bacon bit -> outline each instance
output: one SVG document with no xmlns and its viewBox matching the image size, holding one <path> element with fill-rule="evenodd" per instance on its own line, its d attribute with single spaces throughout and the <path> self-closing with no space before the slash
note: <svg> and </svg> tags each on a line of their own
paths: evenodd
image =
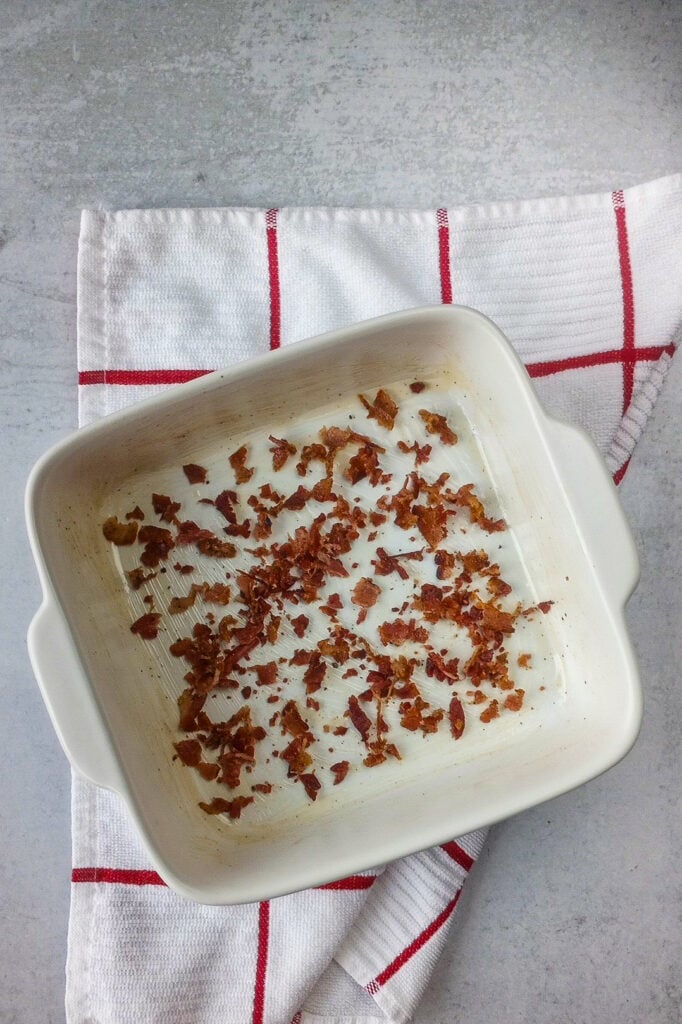
<svg viewBox="0 0 682 1024">
<path fill-rule="evenodd" d="M 329 638 L 318 641 L 318 649 L 322 655 L 331 659 L 334 663 L 343 664 L 347 661 L 350 655 L 350 648 L 348 642 L 341 638 L 333 639 Z"/>
<path fill-rule="evenodd" d="M 548 614 L 552 607 L 554 603 L 553 601 L 543 601 L 538 604 L 538 609 L 544 614 Z"/>
<path fill-rule="evenodd" d="M 132 589 L 136 591 L 140 589 L 143 584 L 148 582 L 155 578 L 158 574 L 153 572 L 146 574 L 140 566 L 136 568 L 126 572 L 126 574 Z"/>
<path fill-rule="evenodd" d="M 414 393 L 422 393 L 427 386 L 425 382 L 421 381 L 417 381 L 409 384 L 410 390 Z"/>
<path fill-rule="evenodd" d="M 381 525 L 387 521 L 388 516 L 382 513 L 375 511 L 370 511 L 369 515 L 369 519 L 372 526 L 377 527 Z"/>
<path fill-rule="evenodd" d="M 412 506 L 418 495 L 419 488 L 418 479 L 415 473 L 411 473 L 407 477 L 403 486 L 384 506 L 382 498 L 378 503 L 382 508 L 395 512 L 395 524 L 407 531 L 417 524 L 417 517 L 412 511 Z"/>
<path fill-rule="evenodd" d="M 183 575 L 191 574 L 194 570 L 194 566 L 190 564 L 185 564 L 175 563 L 173 567 L 176 571 Z"/>
<path fill-rule="evenodd" d="M 427 657 L 425 667 L 426 673 L 428 677 L 434 677 L 440 681 L 450 680 L 455 681 L 459 680 L 459 658 L 454 658 L 446 662 L 443 657 L 432 650 Z"/>
<path fill-rule="evenodd" d="M 218 582 L 210 586 L 204 584 L 203 595 L 204 602 L 218 604 L 223 606 L 229 604 L 231 597 L 230 587 L 224 584 Z"/>
<path fill-rule="evenodd" d="M 103 534 L 106 540 L 118 546 L 128 546 L 133 544 L 138 534 L 138 524 L 134 521 L 126 523 L 119 522 L 115 515 L 106 519 L 103 524 L 102 529 Z"/>
<path fill-rule="evenodd" d="M 206 694 L 195 693 L 190 689 L 186 689 L 180 696 L 177 701 L 180 712 L 180 717 L 179 726 L 182 731 L 187 732 L 192 732 L 199 728 L 197 717 L 201 712 L 206 700 Z"/>
<path fill-rule="evenodd" d="M 208 781 L 214 781 L 218 776 L 220 772 L 218 764 L 201 761 L 196 766 L 202 778 Z"/>
<path fill-rule="evenodd" d="M 234 558 L 237 554 L 237 549 L 234 544 L 221 540 L 216 537 L 209 537 L 207 538 L 201 538 L 196 545 L 197 549 L 203 554 L 209 557 L 222 558 Z"/>
<path fill-rule="evenodd" d="M 299 511 L 303 509 L 310 496 L 310 491 L 301 484 L 297 489 L 284 503 L 283 507 L 288 510 Z"/>
<path fill-rule="evenodd" d="M 170 523 L 176 522 L 177 513 L 181 508 L 181 503 L 173 501 L 169 496 L 160 494 L 152 493 L 152 505 L 155 513 L 164 521 Z"/>
<path fill-rule="evenodd" d="M 344 781 L 348 773 L 350 766 L 349 761 L 345 760 L 331 765 L 330 770 L 335 775 L 334 785 L 337 785 Z"/>
<path fill-rule="evenodd" d="M 368 418 L 377 420 L 379 424 L 389 430 L 393 429 L 396 417 L 399 410 L 397 405 L 388 392 L 380 388 L 371 404 L 361 393 L 358 397 L 368 412 Z"/>
<path fill-rule="evenodd" d="M 256 792 L 260 793 L 267 794 L 271 793 L 273 789 L 273 785 L 269 782 L 264 782 L 262 783 L 258 783 L 251 786 L 252 792 Z"/>
<path fill-rule="evenodd" d="M 480 720 L 486 724 L 499 716 L 499 705 L 497 699 L 492 699 L 488 707 L 480 714 Z"/>
<path fill-rule="evenodd" d="M 471 522 L 477 524 L 488 533 L 499 532 L 507 529 L 507 525 L 504 519 L 493 520 L 487 517 L 483 504 L 474 491 L 474 485 L 471 483 L 463 485 L 456 493 L 450 491 L 444 496 L 459 508 L 468 508 Z"/>
<path fill-rule="evenodd" d="M 377 447 L 367 444 L 358 451 L 350 460 L 344 475 L 353 485 L 368 477 L 374 487 L 380 482 L 382 471 L 379 465 Z"/>
<path fill-rule="evenodd" d="M 236 483 L 240 484 L 248 482 L 255 473 L 255 469 L 246 466 L 246 461 L 248 453 L 247 445 L 243 445 L 229 457 L 229 462 L 234 472 Z"/>
<path fill-rule="evenodd" d="M 244 538 L 249 538 L 251 533 L 251 519 L 246 519 L 240 524 L 233 524 L 224 528 L 224 533 L 229 536 L 240 536 Z"/>
<path fill-rule="evenodd" d="M 500 597 L 506 596 L 512 592 L 512 587 L 498 576 L 491 576 L 487 582 L 487 589 L 493 596 Z"/>
<path fill-rule="evenodd" d="M 306 736 L 298 736 L 293 739 L 285 749 L 280 753 L 280 757 L 288 763 L 289 767 L 289 777 L 302 774 L 313 762 L 311 755 L 306 751 L 307 741 Z"/>
<path fill-rule="evenodd" d="M 224 517 L 229 523 L 234 524 L 237 522 L 237 518 L 234 505 L 237 501 L 237 493 L 231 490 L 224 490 L 216 497 L 214 503 L 216 508 Z"/>
<path fill-rule="evenodd" d="M 295 633 L 299 638 L 303 637 L 310 621 L 306 615 L 302 614 L 290 620 Z"/>
<path fill-rule="evenodd" d="M 447 517 L 445 509 L 442 505 L 433 507 L 415 505 L 412 511 L 416 515 L 418 528 L 433 551 L 447 536 Z"/>
<path fill-rule="evenodd" d="M 443 550 L 438 550 L 435 554 L 434 559 L 437 569 L 436 575 L 439 580 L 449 579 L 452 576 L 456 562 L 456 557 L 453 553 Z"/>
<path fill-rule="evenodd" d="M 152 613 L 151 612 L 143 615 L 136 620 L 130 627 L 130 631 L 135 634 L 146 640 L 150 640 L 156 638 L 158 634 L 161 617 L 160 613 Z"/>
<path fill-rule="evenodd" d="M 312 489 L 311 496 L 314 500 L 320 503 L 336 501 L 338 496 L 333 492 L 333 480 L 331 476 L 327 476 L 316 483 Z"/>
<path fill-rule="evenodd" d="M 281 617 L 275 616 L 271 616 L 267 628 L 267 639 L 270 644 L 275 644 L 277 640 L 281 623 Z"/>
<path fill-rule="evenodd" d="M 191 463 L 189 464 L 185 464 L 182 468 L 189 483 L 193 485 L 200 484 L 205 484 L 207 481 L 207 470 L 201 465 Z"/>
<path fill-rule="evenodd" d="M 309 665 L 303 677 L 303 681 L 306 687 L 306 692 L 310 694 L 320 689 L 327 672 L 327 665 L 322 661 L 319 652 L 312 652 Z"/>
<path fill-rule="evenodd" d="M 178 528 L 175 539 L 176 546 L 186 546 L 192 544 L 196 544 L 200 541 L 215 537 L 212 531 L 201 528 L 198 524 L 191 520 L 178 523 Z"/>
<path fill-rule="evenodd" d="M 303 736 L 307 737 L 308 742 L 314 742 L 314 737 L 307 723 L 302 717 L 295 701 L 291 700 L 283 707 L 281 714 L 281 720 L 282 734 L 288 734 L 295 738 Z"/>
<path fill-rule="evenodd" d="M 473 691 L 467 691 L 467 696 L 471 696 L 473 704 L 479 704 L 487 702 L 489 698 L 485 693 L 480 690 Z"/>
<path fill-rule="evenodd" d="M 202 745 L 198 740 L 192 739 L 176 742 L 174 746 L 178 756 L 184 765 L 191 767 L 197 767 L 201 761 Z"/>
<path fill-rule="evenodd" d="M 521 689 L 516 689 L 514 693 L 509 694 L 506 698 L 503 706 L 510 711 L 517 712 L 522 708 L 525 695 L 525 690 Z"/>
<path fill-rule="evenodd" d="M 428 462 L 432 451 L 432 446 L 428 444 L 420 447 L 417 441 L 410 445 L 403 441 L 398 441 L 397 447 L 404 453 L 415 452 L 415 465 L 420 465 Z"/>
<path fill-rule="evenodd" d="M 330 607 L 336 610 L 341 610 L 344 606 L 341 598 L 338 593 L 333 593 L 328 597 L 327 603 Z"/>
<path fill-rule="evenodd" d="M 490 565 L 489 559 L 485 551 L 481 550 L 475 551 L 460 555 L 464 567 L 464 571 L 469 574 L 473 574 L 481 571 Z"/>
<path fill-rule="evenodd" d="M 259 665 L 249 666 L 248 671 L 252 671 L 256 673 L 257 677 L 257 681 L 259 686 L 274 684 L 278 679 L 278 667 L 277 662 L 273 660 L 265 664 Z"/>
<path fill-rule="evenodd" d="M 458 440 L 456 433 L 453 432 L 449 426 L 447 420 L 444 416 L 430 412 L 426 410 L 420 410 L 419 415 L 426 425 L 426 429 L 429 434 L 437 434 L 443 444 L 450 445 L 456 444 Z"/>
<path fill-rule="evenodd" d="M 199 807 L 206 813 L 210 815 L 216 815 L 226 813 L 232 819 L 239 819 L 244 808 L 254 802 L 254 797 L 249 797 L 239 796 L 230 801 L 224 799 L 219 797 L 213 799 L 210 803 L 200 802 Z"/>
<path fill-rule="evenodd" d="M 387 576 L 394 572 L 404 579 L 408 579 L 409 574 L 403 565 L 398 561 L 398 556 L 389 556 L 383 547 L 378 547 L 376 550 L 377 559 L 372 560 L 371 564 L 375 567 L 375 575 Z"/>
<path fill-rule="evenodd" d="M 461 702 L 457 696 L 453 696 L 449 704 L 448 714 L 452 736 L 456 740 L 462 737 L 465 726 L 465 713 Z"/>
<path fill-rule="evenodd" d="M 133 520 L 133 519 L 141 521 L 145 519 L 145 515 L 142 509 L 137 505 L 132 511 L 128 512 L 125 516 L 126 520 Z"/>
<path fill-rule="evenodd" d="M 381 592 L 381 588 L 374 583 L 371 579 L 363 576 L 358 582 L 353 590 L 351 599 L 352 603 L 364 609 L 369 609 L 375 605 Z"/>
<path fill-rule="evenodd" d="M 510 635 L 514 632 L 514 627 L 515 615 L 498 608 L 494 605 L 490 603 L 482 604 L 483 617 L 482 624 L 482 628 L 487 631 L 499 632 Z"/>
<path fill-rule="evenodd" d="M 303 785 L 307 795 L 313 802 L 316 800 L 318 791 L 321 789 L 321 784 L 315 773 L 307 773 L 299 775 L 299 780 Z"/>
<path fill-rule="evenodd" d="M 201 592 L 203 588 L 202 585 L 193 584 L 188 595 L 181 597 L 173 597 L 168 608 L 169 613 L 173 615 L 179 614 L 194 606 L 197 594 Z"/>
<path fill-rule="evenodd" d="M 359 732 L 364 743 L 367 744 L 372 724 L 371 720 L 360 706 L 358 698 L 352 695 L 348 700 L 348 711 L 347 713 L 350 718 L 352 723 Z"/>
<path fill-rule="evenodd" d="M 304 446 L 301 451 L 301 458 L 296 467 L 299 476 L 306 476 L 310 463 L 314 461 L 326 462 L 328 455 L 328 449 L 323 445 L 318 443 L 314 443 L 309 445 Z"/>
<path fill-rule="evenodd" d="M 392 622 L 385 622 L 379 626 L 379 632 L 382 643 L 385 646 L 391 645 L 396 646 L 400 646 L 408 640 L 417 643 L 424 643 L 428 641 L 429 635 L 428 631 L 423 627 L 418 627 L 414 619 L 407 622 L 399 618 Z"/>
<path fill-rule="evenodd" d="M 348 728 L 344 726 L 339 726 L 333 729 L 333 735 L 338 736 L 343 736 L 348 732 Z"/>
<path fill-rule="evenodd" d="M 306 697 L 306 708 L 314 710 L 319 711 L 321 706 L 319 701 L 311 697 Z"/>
<path fill-rule="evenodd" d="M 523 653 L 518 656 L 517 662 L 518 666 L 528 670 L 531 666 L 532 655 L 529 653 Z"/>
<path fill-rule="evenodd" d="M 269 439 L 272 443 L 270 450 L 272 454 L 273 469 L 278 472 L 286 463 L 291 455 L 295 455 L 297 450 L 294 445 L 285 439 L 281 439 L 270 435 Z"/>
</svg>

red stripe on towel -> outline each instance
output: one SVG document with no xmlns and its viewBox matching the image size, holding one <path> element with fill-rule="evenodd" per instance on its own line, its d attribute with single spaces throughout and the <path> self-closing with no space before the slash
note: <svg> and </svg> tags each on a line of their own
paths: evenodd
<svg viewBox="0 0 682 1024">
<path fill-rule="evenodd" d="M 439 262 L 441 289 L 441 300 L 443 304 L 452 304 L 453 299 L 450 258 L 450 232 L 448 214 L 446 209 L 437 209 L 437 217 L 439 252 Z"/>
<path fill-rule="evenodd" d="M 270 298 L 270 347 L 273 351 L 281 346 L 281 299 L 279 269 L 278 232 L 278 209 L 269 209 L 266 214 L 266 228 L 268 256 Z"/>
</svg>

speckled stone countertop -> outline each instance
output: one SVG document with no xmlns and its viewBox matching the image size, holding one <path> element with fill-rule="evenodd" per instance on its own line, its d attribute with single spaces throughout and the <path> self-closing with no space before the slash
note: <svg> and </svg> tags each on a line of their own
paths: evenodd
<svg viewBox="0 0 682 1024">
<path fill-rule="evenodd" d="M 0 432 L 3 440 L 2 713 L 0 830 L 0 1021 L 62 1024 L 70 861 L 69 772 L 31 674 L 23 637 L 40 597 L 23 527 L 22 494 L 30 466 L 47 447 L 76 426 L 75 279 L 79 211 L 85 206 L 286 205 L 439 206 L 473 201 L 607 190 L 641 182 L 682 169 L 682 110 L 679 101 L 682 7 L 677 0 L 468 2 L 392 0 L 133 3 L 92 0 L 0 0 Z M 679 770 L 681 634 L 680 611 L 682 362 L 678 357 L 621 490 L 640 550 L 643 577 L 627 612 L 645 687 L 646 711 L 641 737 L 626 761 L 589 785 L 496 827 L 466 888 L 460 912 L 415 1024 L 561 1024 L 673 1024 L 681 1019 L 680 835 Z"/>
</svg>

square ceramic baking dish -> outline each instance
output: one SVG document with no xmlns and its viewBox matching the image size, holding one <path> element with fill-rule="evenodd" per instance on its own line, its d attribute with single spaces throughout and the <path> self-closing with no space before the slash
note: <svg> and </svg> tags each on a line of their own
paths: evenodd
<svg viewBox="0 0 682 1024">
<path fill-rule="evenodd" d="M 498 821 L 584 783 L 615 764 L 633 745 L 641 721 L 641 693 L 622 613 L 638 577 L 638 558 L 613 484 L 592 442 L 580 431 L 549 418 L 541 408 L 523 366 L 495 324 L 473 309 L 453 306 L 402 312 L 319 337 L 181 386 L 81 430 L 48 452 L 34 468 L 27 489 L 28 529 L 45 597 L 29 629 L 29 649 L 33 668 L 63 747 L 77 772 L 122 796 L 159 874 L 178 892 L 202 903 L 227 904 L 259 900 L 343 877 Z M 176 700 L 158 684 L 159 664 L 150 646 L 130 634 L 130 603 L 114 556 L 101 534 L 113 495 L 136 491 L 186 462 L 204 463 L 234 450 L 230 439 L 256 428 L 271 434 L 273 426 L 338 404 L 339 397 L 438 374 L 471 423 L 504 513 L 537 593 L 554 601 L 550 637 L 560 682 L 552 699 L 517 720 L 518 726 L 483 733 L 468 745 L 454 745 L 427 764 L 405 762 L 397 776 L 367 770 L 349 795 L 340 787 L 319 803 L 249 829 L 201 812 L 192 773 L 172 760 L 172 741 L 178 738 Z"/>
</svg>

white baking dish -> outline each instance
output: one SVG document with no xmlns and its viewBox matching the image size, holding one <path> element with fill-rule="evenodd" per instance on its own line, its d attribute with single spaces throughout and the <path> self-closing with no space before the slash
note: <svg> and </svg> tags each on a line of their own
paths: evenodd
<svg viewBox="0 0 682 1024">
<path fill-rule="evenodd" d="M 320 884 L 391 860 L 509 816 L 589 780 L 619 761 L 635 740 L 641 720 L 641 693 L 622 610 L 638 579 L 638 558 L 612 482 L 592 442 L 580 431 L 551 419 L 542 411 L 525 370 L 499 330 L 478 311 L 450 305 L 390 315 L 308 341 L 181 386 L 83 429 L 48 452 L 34 468 L 27 489 L 28 528 L 45 598 L 29 630 L 29 650 L 34 670 L 64 750 L 81 775 L 122 795 L 160 875 L 179 893 L 205 903 L 226 904 L 257 900 Z M 229 438 L 258 427 L 267 434 L 291 416 L 338 404 L 339 397 L 429 375 L 443 374 L 479 439 L 501 504 L 538 594 L 555 602 L 549 633 L 561 683 L 543 704 L 498 732 L 483 730 L 468 743 L 440 749 L 432 761 L 408 760 L 384 774 L 374 768 L 319 802 L 249 826 L 207 816 L 198 808 L 194 774 L 171 760 L 173 739 L 178 739 L 176 702 L 158 681 L 164 673 L 151 648 L 130 634 L 130 600 L 101 530 L 114 494 L 135 493 L 186 461 L 203 463 L 233 449 Z"/>
</svg>

